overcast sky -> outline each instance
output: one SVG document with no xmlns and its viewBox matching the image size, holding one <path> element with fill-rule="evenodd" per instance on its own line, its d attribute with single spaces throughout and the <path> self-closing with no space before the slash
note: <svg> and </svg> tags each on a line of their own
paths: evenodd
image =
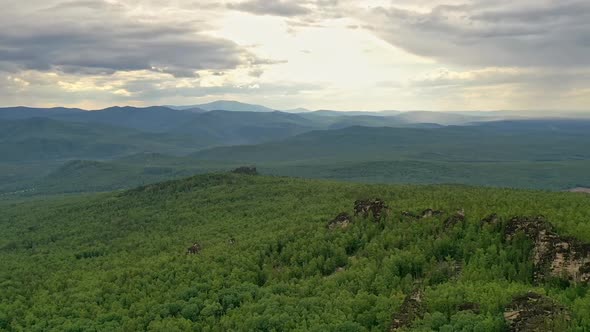
<svg viewBox="0 0 590 332">
<path fill-rule="evenodd" d="M 483 110 L 504 109 L 551 110 L 590 110 L 590 0 L 364 0 L 274 0 L 219 1 L 203 0 L 0 0 L 0 105 L 102 107 L 116 105 L 193 104 L 222 99 L 229 99 L 261 104 L 278 109 L 294 108 L 360 110 Z"/>
</svg>

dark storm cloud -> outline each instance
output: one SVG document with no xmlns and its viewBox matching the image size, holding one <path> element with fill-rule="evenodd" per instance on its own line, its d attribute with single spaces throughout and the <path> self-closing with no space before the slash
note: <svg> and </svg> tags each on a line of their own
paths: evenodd
<svg viewBox="0 0 590 332">
<path fill-rule="evenodd" d="M 120 71 L 147 70 L 168 73 L 177 77 L 194 76 L 196 70 L 207 69 L 219 70 L 235 68 L 240 65 L 245 58 L 251 59 L 254 55 L 248 54 L 232 41 L 211 37 L 200 32 L 193 22 L 178 21 L 173 23 L 153 17 L 131 17 L 126 15 L 124 6 L 97 0 L 81 0 L 56 2 L 51 5 L 35 1 L 24 5 L 13 13 L 7 13 L 0 22 L 0 67 L 4 70 L 17 71 L 27 69 L 46 71 L 53 70 L 86 74 L 109 73 Z"/>
<path fill-rule="evenodd" d="M 371 24 L 374 31 L 388 42 L 416 54 L 434 58 L 447 62 L 463 65 L 506 66 L 546 66 L 553 67 L 590 65 L 590 48 L 587 41 L 590 33 L 590 2 L 566 0 L 544 2 L 522 1 L 512 2 L 504 1 L 492 2 L 480 0 L 461 5 L 440 5 L 428 12 L 421 12 L 393 7 L 374 9 L 366 18 Z"/>
<path fill-rule="evenodd" d="M 268 15 L 290 17 L 309 14 L 311 12 L 308 8 L 301 6 L 294 1 L 284 0 L 249 0 L 244 2 L 228 4 L 228 8 L 260 15 Z"/>
</svg>

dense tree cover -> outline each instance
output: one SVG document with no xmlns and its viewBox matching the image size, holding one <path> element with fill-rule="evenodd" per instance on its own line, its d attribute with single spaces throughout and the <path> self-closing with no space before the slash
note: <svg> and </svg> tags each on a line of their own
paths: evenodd
<svg viewBox="0 0 590 332">
<path fill-rule="evenodd" d="M 447 184 L 455 184 L 536 189 L 564 190 L 576 187 L 590 187 L 590 174 L 586 171 L 590 166 L 590 161 L 524 162 L 493 162 L 479 163 L 418 161 L 414 160 L 396 160 L 398 161 L 301 163 L 264 163 L 258 167 L 262 174 L 311 178 L 318 178 L 369 183 Z M 95 161 L 73 160 L 61 165 L 34 164 L 0 167 L 4 172 L 0 178 L 0 196 L 44 195 L 49 194 L 110 191 L 215 171 L 227 171 L 243 164 L 239 162 L 224 162 L 199 160 L 183 157 L 163 156 L 156 161 L 151 161 L 140 154 L 114 161 Z M 29 176 L 33 172 L 37 174 L 37 178 Z"/>
<path fill-rule="evenodd" d="M 165 152 L 175 154 L 184 154 L 195 151 L 199 147 L 207 146 L 197 139 L 193 139 L 189 136 L 170 133 L 155 133 L 140 131 L 135 129 L 94 123 L 92 124 L 72 122 L 65 122 L 44 118 L 33 118 L 25 120 L 6 120 L 0 119 L 0 151 L 3 163 L 22 164 L 33 162 L 47 162 L 77 158 L 108 159 L 144 151 Z"/>
<path fill-rule="evenodd" d="M 570 331 L 590 330 L 590 295 L 587 285 L 570 284 L 557 280 L 538 285 L 532 283 L 531 243 L 524 238 L 508 243 L 503 240 L 502 225 L 481 225 L 480 220 L 494 212 L 503 220 L 515 215 L 545 215 L 561 233 L 590 242 L 590 195 L 452 186 L 367 185 L 310 180 L 229 174 L 211 174 L 109 194 L 1 203 L 0 228 L 0 331 L 116 331 L 120 330 L 179 331 L 387 331 L 393 313 L 400 309 L 406 295 L 418 287 L 423 289 L 427 313 L 410 328 L 419 331 L 500 331 L 506 328 L 502 313 L 514 294 L 532 291 L 547 295 L 571 311 Z M 356 199 L 380 197 L 390 205 L 390 213 L 379 223 L 356 216 L 349 228 L 329 230 L 326 224 L 340 212 L 351 212 Z M 429 207 L 446 211 L 443 216 L 416 220 L 400 216 L 402 210 L 419 212 Z M 465 210 L 466 220 L 445 228 L 446 217 L 461 207 Z M 460 305 L 470 302 L 480 305 L 479 313 L 459 310 Z M 197 241 L 203 249 L 198 255 L 187 255 L 185 249 Z"/>
<path fill-rule="evenodd" d="M 313 131 L 283 140 L 253 145 L 218 147 L 197 152 L 193 155 L 200 159 L 250 162 L 263 163 L 261 162 L 330 161 L 350 162 L 355 161 L 412 160 L 461 162 L 497 162 L 590 160 L 590 153 L 583 148 L 590 143 L 590 121 L 581 120 L 559 121 L 541 122 L 535 121 L 495 122 L 482 124 L 475 126 L 452 126 L 430 129 L 418 128 L 364 127 L 356 126 L 334 130 Z"/>
<path fill-rule="evenodd" d="M 303 162 L 264 164 L 260 168 L 264 174 L 328 179 L 369 183 L 441 184 L 459 184 L 530 189 L 565 190 L 576 187 L 590 187 L 590 175 L 587 171 L 590 166 L 590 161 L 584 160 L 552 161 L 478 162 L 454 162 L 410 160 L 383 160 L 373 161 L 341 162 L 337 161 L 317 162 Z"/>
<path fill-rule="evenodd" d="M 114 108 L 98 112 L 67 111 L 65 115 L 58 111 L 53 119 L 39 118 L 3 120 L 0 113 L 0 154 L 4 157 L 0 162 L 0 195 L 41 195 L 63 193 L 107 191 L 121 189 L 213 171 L 224 171 L 246 164 L 257 164 L 262 174 L 343 180 L 360 182 L 424 184 L 445 183 L 536 189 L 565 190 L 574 187 L 590 187 L 590 155 L 586 148 L 590 143 L 590 120 L 536 120 L 491 122 L 468 126 L 397 127 L 392 123 L 369 116 L 343 116 L 349 121 L 345 129 L 333 122 L 339 117 L 312 115 L 304 116 L 277 112 L 263 113 L 218 111 L 201 113 L 175 111 L 163 108 L 136 109 L 132 108 Z M 176 117 L 174 121 L 163 121 L 171 113 Z M 77 163 L 72 173 L 72 161 Z M 150 155 L 159 155 L 155 161 Z"/>
</svg>

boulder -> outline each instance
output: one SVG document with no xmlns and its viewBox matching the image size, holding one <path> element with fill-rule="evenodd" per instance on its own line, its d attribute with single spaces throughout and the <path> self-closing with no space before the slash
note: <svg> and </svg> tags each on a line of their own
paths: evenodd
<svg viewBox="0 0 590 332">
<path fill-rule="evenodd" d="M 375 221 L 379 221 L 387 212 L 389 208 L 382 199 L 376 198 L 377 199 L 365 200 L 359 200 L 355 201 L 354 206 L 355 216 L 362 215 L 365 219 L 371 215 Z"/>
<path fill-rule="evenodd" d="M 186 254 L 197 254 L 201 251 L 201 247 L 200 244 L 196 243 L 195 243 L 190 247 L 188 248 Z"/>
<path fill-rule="evenodd" d="M 343 212 L 339 214 L 327 224 L 329 229 L 334 229 L 338 228 L 343 229 L 348 227 L 352 222 L 352 218 L 348 213 L 344 212 Z"/>
</svg>

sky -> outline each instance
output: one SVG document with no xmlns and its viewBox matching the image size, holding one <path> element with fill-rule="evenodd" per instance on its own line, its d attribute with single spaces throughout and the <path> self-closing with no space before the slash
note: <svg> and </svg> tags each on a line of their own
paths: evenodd
<svg viewBox="0 0 590 332">
<path fill-rule="evenodd" d="M 590 0 L 364 0 L 236 0 L 222 1 L 200 0 L 0 0 L 0 105 L 60 106 L 94 109 L 115 105 L 191 105 L 223 99 L 261 104 L 277 109 L 295 108 L 353 110 L 532 110 L 540 112 L 565 110 L 590 111 Z"/>
</svg>

